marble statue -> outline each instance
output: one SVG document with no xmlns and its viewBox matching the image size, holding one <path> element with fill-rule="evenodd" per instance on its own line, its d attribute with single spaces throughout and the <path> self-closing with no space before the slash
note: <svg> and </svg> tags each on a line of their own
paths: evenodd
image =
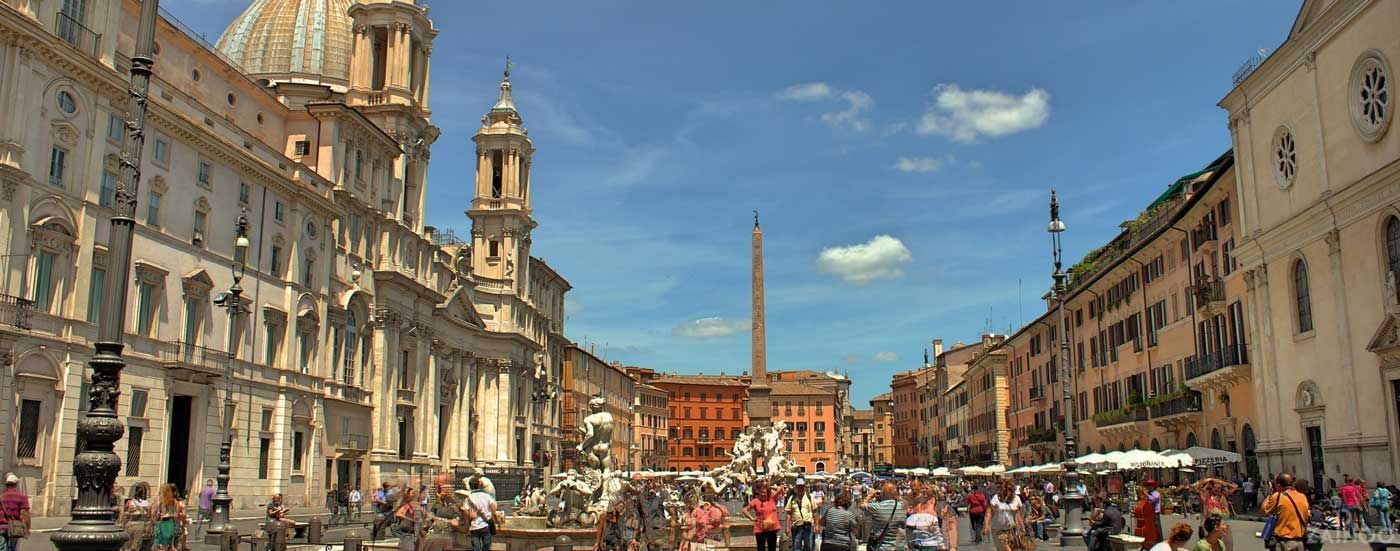
<svg viewBox="0 0 1400 551">
<path fill-rule="evenodd" d="M 544 517 L 548 515 L 549 511 L 547 500 L 548 495 L 543 487 L 537 486 L 529 489 L 525 495 L 520 508 L 518 509 L 517 514 L 524 516 Z"/>
<path fill-rule="evenodd" d="M 797 466 L 788 455 L 783 438 L 787 431 L 787 424 L 781 420 L 769 427 L 757 428 L 750 427 L 738 436 L 730 454 L 731 463 L 713 469 L 697 479 L 703 487 L 718 493 L 734 483 L 749 483 L 759 477 L 755 465 L 760 464 L 764 465 L 766 477 L 786 477 L 796 470 Z"/>
<path fill-rule="evenodd" d="M 587 474 L 576 468 L 565 473 L 565 477 L 556 483 L 548 494 L 560 498 L 559 506 L 547 515 L 546 524 L 550 527 L 581 526 L 592 526 L 596 521 L 598 515 L 590 510 L 592 497 L 601 485 L 593 482 Z"/>
<path fill-rule="evenodd" d="M 579 430 L 583 433 L 583 440 L 576 448 L 585 467 L 589 467 L 599 470 L 604 474 L 610 473 L 614 468 L 611 450 L 612 444 L 613 418 L 611 414 L 604 409 L 607 401 L 600 395 L 595 395 L 589 402 L 591 414 L 584 418 Z"/>
</svg>

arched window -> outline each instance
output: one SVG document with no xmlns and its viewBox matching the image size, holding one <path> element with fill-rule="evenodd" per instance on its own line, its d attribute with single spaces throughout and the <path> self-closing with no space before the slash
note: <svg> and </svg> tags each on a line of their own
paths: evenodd
<svg viewBox="0 0 1400 551">
<path fill-rule="evenodd" d="M 1307 266 L 1301 259 L 1295 263 L 1293 272 L 1294 280 L 1294 290 L 1296 303 L 1297 325 L 1298 332 L 1305 333 L 1313 330 L 1313 322 L 1311 310 L 1310 293 Z"/>
<path fill-rule="evenodd" d="M 354 375 L 359 342 L 357 317 L 353 308 L 347 310 L 344 343 L 345 350 L 342 370 L 344 383 L 348 385 L 355 385 Z"/>
<path fill-rule="evenodd" d="M 1251 425 L 1245 424 L 1241 431 L 1244 448 L 1245 471 L 1250 476 L 1257 480 L 1259 477 L 1256 448 L 1257 450 L 1257 438 Z"/>
<path fill-rule="evenodd" d="M 1189 432 L 1186 438 L 1186 447 L 1188 448 L 1197 446 L 1197 438 L 1194 432 Z"/>
<path fill-rule="evenodd" d="M 1160 444 L 1158 438 L 1153 438 L 1151 442 L 1151 450 L 1155 452 L 1160 452 L 1161 450 Z"/>
<path fill-rule="evenodd" d="M 1393 277 L 1400 281 L 1400 218 L 1392 216 L 1388 219 L 1385 229 L 1385 239 L 1388 271 L 1387 278 Z"/>
<path fill-rule="evenodd" d="M 1217 429 L 1212 429 L 1211 440 L 1211 447 L 1218 450 L 1223 449 L 1223 446 L 1220 431 Z"/>
</svg>

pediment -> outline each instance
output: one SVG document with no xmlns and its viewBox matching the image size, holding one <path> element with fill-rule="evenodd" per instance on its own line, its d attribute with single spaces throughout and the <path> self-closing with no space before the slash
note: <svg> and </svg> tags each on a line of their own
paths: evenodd
<svg viewBox="0 0 1400 551">
<path fill-rule="evenodd" d="M 484 328 L 485 324 L 475 306 L 469 287 L 462 285 L 455 285 L 455 289 L 449 293 L 445 302 L 435 307 L 439 313 L 477 327 Z"/>
<path fill-rule="evenodd" d="M 1320 17 L 1332 0 L 1305 0 L 1291 29 L 1289 37 L 1297 36 L 1314 21 Z"/>
<path fill-rule="evenodd" d="M 1400 346 L 1400 315 L 1388 312 L 1382 322 L 1367 345 L 1367 350 L 1373 353 L 1379 354 L 1396 351 Z"/>
</svg>

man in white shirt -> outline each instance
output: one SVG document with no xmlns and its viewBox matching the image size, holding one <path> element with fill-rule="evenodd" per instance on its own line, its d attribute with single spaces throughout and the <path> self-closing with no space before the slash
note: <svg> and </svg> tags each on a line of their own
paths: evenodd
<svg viewBox="0 0 1400 551">
<path fill-rule="evenodd" d="M 500 520 L 496 502 L 492 495 L 488 492 L 484 477 L 473 479 L 473 490 L 467 497 L 467 515 L 471 519 L 470 527 L 472 551 L 490 551 L 492 543 L 492 523 Z"/>
</svg>

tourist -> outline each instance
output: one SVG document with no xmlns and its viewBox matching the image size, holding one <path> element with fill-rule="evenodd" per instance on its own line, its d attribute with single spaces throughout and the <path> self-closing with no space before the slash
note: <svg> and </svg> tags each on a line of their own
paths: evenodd
<svg viewBox="0 0 1400 551">
<path fill-rule="evenodd" d="M 1098 511 L 1096 516 L 1092 516 L 1092 522 L 1089 530 L 1086 534 L 1086 544 L 1089 551 L 1102 551 L 1110 548 L 1108 536 L 1120 534 L 1125 526 L 1125 520 L 1117 505 L 1110 501 L 1103 501 L 1102 510 Z"/>
<path fill-rule="evenodd" d="M 408 485 L 401 493 L 400 504 L 395 508 L 394 516 L 396 523 L 396 533 L 399 541 L 398 550 L 403 551 L 415 551 L 417 545 L 419 528 L 423 515 L 423 510 L 418 500 L 419 492 Z"/>
<path fill-rule="evenodd" d="M 32 527 L 29 496 L 19 488 L 20 480 L 14 473 L 6 473 L 4 481 L 4 491 L 0 495 L 0 551 L 18 551 L 20 540 L 28 535 Z"/>
<path fill-rule="evenodd" d="M 1150 549 L 1163 539 L 1162 534 L 1160 519 L 1149 496 L 1149 488 L 1144 485 L 1136 487 L 1138 501 L 1133 510 L 1135 525 L 1134 535 L 1143 538 L 1142 548 Z"/>
<path fill-rule="evenodd" d="M 1172 528 L 1168 539 L 1158 542 L 1149 549 L 1149 551 L 1181 551 L 1187 549 L 1187 545 L 1192 537 L 1194 531 L 1190 525 L 1185 523 L 1179 523 Z"/>
<path fill-rule="evenodd" d="M 484 477 L 473 478 L 471 482 L 473 489 L 466 501 L 468 508 L 467 514 L 470 518 L 471 544 L 472 551 L 491 551 L 492 538 L 501 519 L 493 494 L 488 491 L 489 485 L 488 479 Z"/>
<path fill-rule="evenodd" d="M 1342 485 L 1336 490 L 1339 500 L 1341 519 L 1349 535 L 1349 539 L 1355 539 L 1359 517 L 1363 514 L 1364 492 L 1349 475 L 1344 475 Z"/>
<path fill-rule="evenodd" d="M 611 502 L 609 507 L 599 519 L 595 530 L 594 551 L 623 551 L 631 540 L 624 532 L 624 522 L 622 518 L 622 511 L 623 501 L 619 499 Z"/>
<path fill-rule="evenodd" d="M 743 512 L 746 517 L 754 523 L 754 532 L 756 541 L 757 551 L 776 551 L 778 536 L 782 528 L 778 516 L 778 508 L 777 497 L 770 486 L 759 482 L 753 489 L 754 496 L 744 508 Z"/>
<path fill-rule="evenodd" d="M 997 551 L 1010 551 L 1014 548 L 1017 531 L 1023 531 L 1025 523 L 1022 511 L 1023 503 L 1014 492 L 1014 486 L 1011 480 L 1002 479 L 999 493 L 991 498 L 988 510 L 988 518 L 983 531 L 983 535 L 992 538 Z"/>
<path fill-rule="evenodd" d="M 353 521 L 358 521 L 361 509 L 363 496 L 358 487 L 350 489 L 348 497 L 350 512 L 350 519 Z"/>
<path fill-rule="evenodd" d="M 817 519 L 815 529 L 822 539 L 821 551 L 855 551 L 854 530 L 856 526 L 855 516 L 850 510 L 852 499 L 850 492 L 842 492 L 835 498 L 833 506 L 827 507 Z"/>
<path fill-rule="evenodd" d="M 371 534 L 371 541 L 377 541 L 381 533 L 387 532 L 387 527 L 392 522 L 393 505 L 397 500 L 397 492 L 388 481 L 384 481 L 379 489 L 375 491 L 372 497 L 372 502 L 376 515 Z"/>
<path fill-rule="evenodd" d="M 815 505 L 811 497 L 807 492 L 806 481 L 800 477 L 796 481 L 794 487 L 788 496 L 784 509 L 790 524 L 790 535 L 792 542 L 792 551 L 812 551 L 814 540 L 813 524 L 814 520 Z"/>
<path fill-rule="evenodd" d="M 172 483 L 168 483 L 161 486 L 159 497 L 152 514 L 155 521 L 152 545 L 153 551 L 172 551 L 181 547 L 179 543 L 179 530 L 185 522 L 185 509 L 177 495 L 177 487 Z"/>
<path fill-rule="evenodd" d="M 294 526 L 296 522 L 288 516 L 289 508 L 284 505 L 283 495 L 280 493 L 275 493 L 266 505 L 266 519 L 271 522 L 276 522 L 288 527 Z"/>
<path fill-rule="evenodd" d="M 1195 547 L 1195 551 L 1226 551 L 1225 536 L 1229 531 L 1229 525 L 1222 518 L 1214 516 L 1209 516 L 1203 521 L 1200 531 L 1200 538 Z"/>
<path fill-rule="evenodd" d="M 470 547 L 463 514 L 459 505 L 447 486 L 441 486 L 437 493 L 437 499 L 426 511 L 426 521 L 424 529 L 419 531 L 424 535 L 419 543 L 419 551 L 445 551 L 449 549 Z"/>
<path fill-rule="evenodd" d="M 1043 498 L 1039 497 L 1032 497 L 1031 502 L 1030 513 L 1027 518 L 1028 523 L 1034 536 L 1041 541 L 1048 541 L 1046 534 L 1046 527 L 1054 522 L 1054 514 Z"/>
<path fill-rule="evenodd" d="M 152 537 L 152 505 L 149 500 L 150 492 L 150 485 L 143 481 L 135 484 L 132 489 L 131 496 L 123 502 L 118 520 L 118 524 L 127 532 L 128 538 L 122 547 L 122 551 L 139 551 L 147 548 L 146 542 Z"/>
<path fill-rule="evenodd" d="M 194 520 L 194 530 L 197 531 L 202 526 L 206 526 L 212 520 L 213 502 L 213 498 L 216 492 L 214 479 L 207 479 L 206 484 L 198 493 L 196 497 L 196 517 Z"/>
<path fill-rule="evenodd" d="M 1246 512 L 1252 512 L 1255 508 L 1257 504 L 1257 489 L 1252 476 L 1245 478 L 1241 485 L 1241 489 L 1243 498 L 1243 504 Z"/>
<path fill-rule="evenodd" d="M 687 531 L 683 548 L 687 546 L 691 549 L 708 547 L 715 542 L 723 541 L 727 547 L 729 543 L 728 533 L 724 529 L 727 514 L 723 508 L 715 505 L 712 500 L 702 493 L 698 498 L 697 506 L 687 515 Z"/>
<path fill-rule="evenodd" d="M 1304 551 L 1304 538 L 1306 534 L 1306 520 L 1309 516 L 1309 505 L 1307 499 L 1293 487 L 1294 481 L 1292 475 L 1283 472 L 1274 480 L 1274 493 L 1267 498 L 1263 505 L 1263 512 L 1277 517 L 1272 539 L 1276 540 L 1275 551 Z M 1271 542 L 1265 542 L 1266 546 Z"/>
<path fill-rule="evenodd" d="M 965 499 L 969 516 L 974 545 L 981 545 L 984 531 L 985 516 L 988 502 L 985 494 L 979 489 L 973 488 Z"/>
<path fill-rule="evenodd" d="M 936 488 L 928 491 L 921 497 L 921 501 L 913 510 L 913 514 L 909 515 L 906 524 L 910 529 L 910 548 L 914 551 L 946 551 L 950 549 L 950 538 L 944 527 L 948 524 L 937 505 L 939 496 Z"/>
<path fill-rule="evenodd" d="M 1388 534 L 1393 534 L 1393 523 L 1391 517 L 1392 508 L 1391 503 L 1393 496 L 1384 483 L 1377 483 L 1371 494 L 1370 501 L 1370 507 L 1376 511 L 1380 521 L 1380 526 L 1382 530 Z"/>
<path fill-rule="evenodd" d="M 874 494 L 868 496 L 862 508 L 868 525 L 867 551 L 894 551 L 900 547 L 902 531 L 899 527 L 904 524 L 907 514 L 905 506 L 900 500 L 900 492 L 895 482 L 885 481 L 880 486 L 878 495 Z"/>
</svg>

